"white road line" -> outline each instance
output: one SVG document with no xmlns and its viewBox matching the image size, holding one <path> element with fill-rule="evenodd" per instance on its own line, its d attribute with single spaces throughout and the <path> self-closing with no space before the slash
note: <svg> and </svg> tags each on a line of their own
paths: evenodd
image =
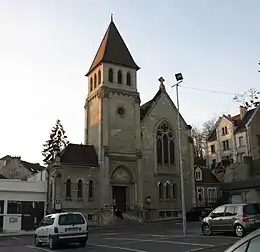
<svg viewBox="0 0 260 252">
<path fill-rule="evenodd" d="M 12 236 L 11 238 L 17 240 L 22 240 L 20 238 Z"/>
<path fill-rule="evenodd" d="M 102 233 L 104 234 L 99 234 L 99 236 L 103 236 L 116 235 L 121 234 L 119 233 Z"/>
<path fill-rule="evenodd" d="M 146 236 L 157 237 L 162 238 L 166 236 L 167 235 L 162 235 L 148 234 L 138 234 L 141 236 Z"/>
<path fill-rule="evenodd" d="M 32 249 L 35 249 L 46 252 L 54 252 L 51 250 L 47 249 L 33 246 L 29 245 L 25 246 Z"/>
<path fill-rule="evenodd" d="M 164 240 L 160 239 L 160 240 L 142 239 L 123 238 L 105 238 L 103 239 L 116 240 L 124 240 L 145 242 L 149 242 L 162 243 L 177 244 L 184 245 L 196 246 L 209 247 L 215 247 L 214 245 L 210 244 L 203 244 L 193 243 L 183 242 L 179 242 Z"/>
<path fill-rule="evenodd" d="M 195 252 L 203 250 L 205 248 L 195 248 L 197 249 L 193 249 L 185 251 L 186 252 Z"/>
<path fill-rule="evenodd" d="M 108 248 L 122 250 L 136 252 L 147 252 L 149 251 L 134 249 L 128 248 L 116 246 L 109 245 L 93 244 L 91 243 L 90 245 L 90 243 L 87 245 L 94 246 Z"/>
</svg>

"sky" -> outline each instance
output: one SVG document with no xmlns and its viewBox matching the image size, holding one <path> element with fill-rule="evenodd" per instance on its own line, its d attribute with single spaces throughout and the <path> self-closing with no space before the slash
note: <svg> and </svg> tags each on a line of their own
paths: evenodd
<svg viewBox="0 0 260 252">
<path fill-rule="evenodd" d="M 110 21 L 110 15 L 113 13 L 115 23 L 137 64 L 141 68 L 138 72 L 138 89 L 143 103 L 152 98 L 159 88 L 158 78 L 162 76 L 165 80 L 166 89 L 172 99 L 176 102 L 176 91 L 171 87 L 175 82 L 174 74 L 179 72 L 183 73 L 184 81 L 180 90 L 180 111 L 188 124 L 200 126 L 203 122 L 225 113 L 238 114 L 238 105 L 232 100 L 235 94 L 243 93 L 250 88 L 260 88 L 260 75 L 257 64 L 260 59 L 260 34 L 259 30 L 260 18 L 260 0 L 219 0 L 215 1 L 201 0 L 141 0 L 0 0 L 0 157 L 7 155 L 21 156 L 23 160 L 31 162 L 42 162 L 42 146 L 49 137 L 50 131 L 58 117 L 62 122 L 71 143 L 84 143 L 84 101 L 87 95 L 87 79 L 85 75 L 89 68 Z"/>
</svg>

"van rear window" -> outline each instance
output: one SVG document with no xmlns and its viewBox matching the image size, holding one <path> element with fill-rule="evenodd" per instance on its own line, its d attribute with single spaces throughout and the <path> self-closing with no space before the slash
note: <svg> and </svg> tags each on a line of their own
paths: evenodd
<svg viewBox="0 0 260 252">
<path fill-rule="evenodd" d="M 253 215 L 260 214 L 260 205 L 258 204 L 247 204 L 249 205 L 245 205 L 243 208 L 244 212 L 244 214 L 249 215 Z"/>
<path fill-rule="evenodd" d="M 85 220 L 81 214 L 63 214 L 65 215 L 60 215 L 59 218 L 59 222 L 58 220 L 59 225 L 70 225 L 85 224 Z"/>
</svg>

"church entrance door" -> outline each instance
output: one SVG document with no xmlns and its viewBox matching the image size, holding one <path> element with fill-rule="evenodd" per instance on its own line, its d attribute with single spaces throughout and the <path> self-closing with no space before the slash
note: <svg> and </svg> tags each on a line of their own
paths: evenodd
<svg viewBox="0 0 260 252">
<path fill-rule="evenodd" d="M 125 186 L 113 186 L 113 199 L 115 200 L 115 204 L 116 208 L 122 211 L 122 212 L 126 212 L 126 193 L 127 187 Z"/>
</svg>

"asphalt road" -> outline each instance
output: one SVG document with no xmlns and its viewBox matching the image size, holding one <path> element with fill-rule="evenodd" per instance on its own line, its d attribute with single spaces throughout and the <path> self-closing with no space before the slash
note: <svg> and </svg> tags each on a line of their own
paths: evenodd
<svg viewBox="0 0 260 252">
<path fill-rule="evenodd" d="M 193 252 L 197 251 L 210 252 L 222 252 L 233 243 L 239 239 L 237 237 L 224 235 L 217 235 L 206 237 L 201 235 L 199 225 L 198 223 L 189 223 L 187 228 L 188 232 L 186 237 L 181 236 L 181 224 L 167 223 L 157 223 L 143 226 L 133 227 L 120 227 L 103 230 L 97 230 L 90 232 L 87 248 L 79 248 L 75 245 L 67 246 L 59 249 L 58 251 L 65 252 L 80 252 L 91 251 L 110 252 L 115 251 L 144 252 Z M 3 252 L 50 252 L 51 250 L 47 247 L 35 248 L 32 236 L 17 236 L 15 237 L 0 237 L 0 251 Z"/>
</svg>

